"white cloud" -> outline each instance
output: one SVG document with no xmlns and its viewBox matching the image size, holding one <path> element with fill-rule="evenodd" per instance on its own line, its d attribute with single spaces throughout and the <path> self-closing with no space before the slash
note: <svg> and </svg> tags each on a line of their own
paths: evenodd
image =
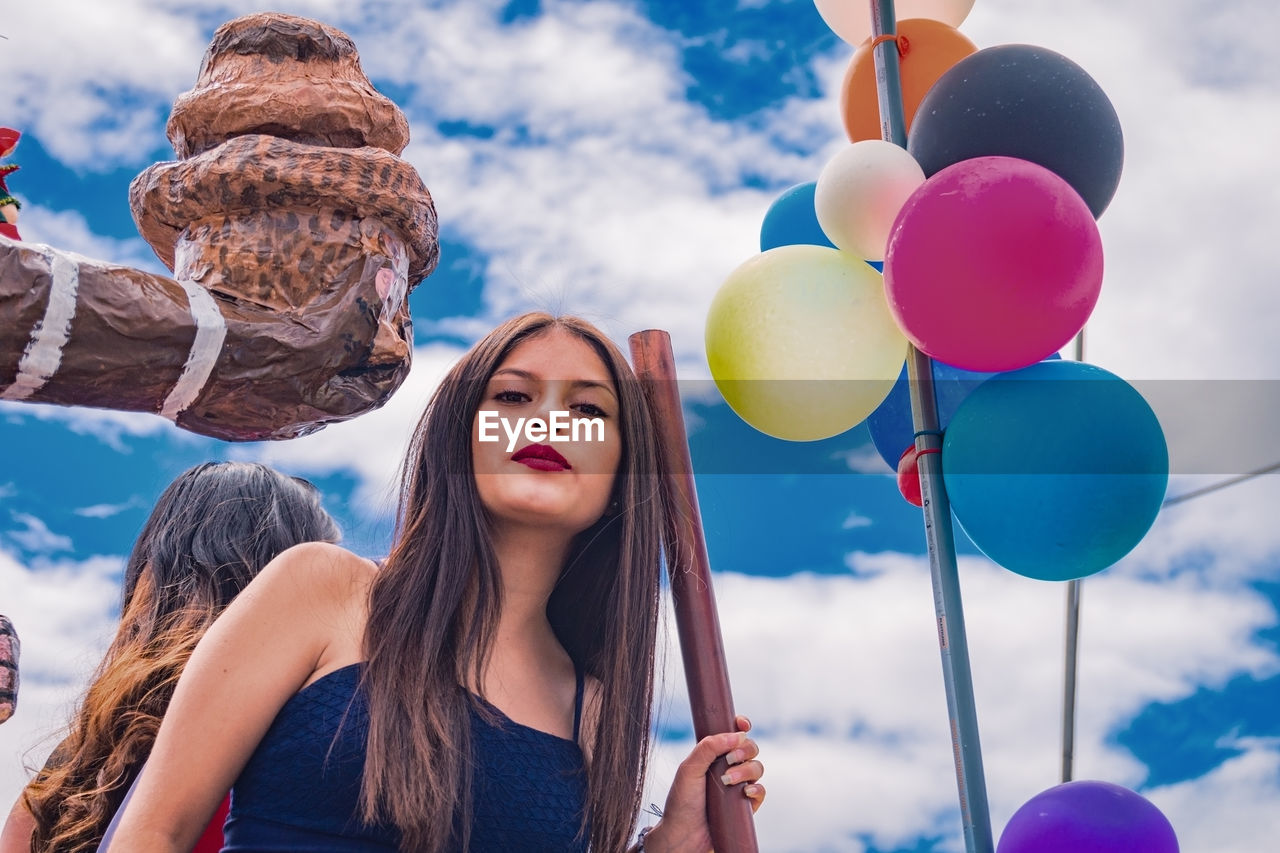
<svg viewBox="0 0 1280 853">
<path fill-rule="evenodd" d="M 873 519 L 856 511 L 851 511 L 842 523 L 841 528 L 845 530 L 856 529 L 872 526 L 875 523 Z"/>
<path fill-rule="evenodd" d="M 130 0 L 109 4 L 86 4 L 68 0 L 51 0 L 47 3 L 18 5 L 7 11 L 8 57 L 12 86 L 7 87 L 5 111 L 9 121 L 38 136 L 47 150 L 69 163 L 102 170 L 118 163 L 133 163 L 163 143 L 163 107 L 193 74 L 191 58 L 201 54 L 206 40 L 194 20 L 144 0 Z M 90 85 L 96 76 L 99 86 Z"/>
<path fill-rule="evenodd" d="M 43 553 L 73 550 L 72 540 L 67 536 L 53 532 L 44 521 L 28 513 L 12 512 L 13 520 L 22 525 L 22 529 L 6 531 L 3 535 L 28 552 Z"/>
<path fill-rule="evenodd" d="M 37 403 L 24 403 L 0 400 L 0 415 L 13 421 L 27 418 L 62 423 L 74 434 L 91 436 L 118 453 L 129 453 L 133 450 L 127 439 L 163 437 L 177 442 L 190 443 L 208 440 L 178 428 L 168 421 L 154 414 Z"/>
<path fill-rule="evenodd" d="M 113 504 L 109 503 L 98 504 L 77 508 L 72 511 L 75 515 L 88 518 L 103 519 L 111 518 L 120 513 L 144 505 L 136 496 L 125 502 Z"/>
<path fill-rule="evenodd" d="M 1280 837 L 1280 811 L 1274 805 L 1280 801 L 1280 750 L 1274 742 L 1247 743 L 1245 753 L 1228 760 L 1205 776 L 1152 791 L 1148 796 L 1166 815 L 1185 815 L 1192 818 L 1176 825 L 1181 849 L 1189 851 L 1213 851 L 1217 853 L 1253 853 L 1272 848 L 1275 837 Z"/>
<path fill-rule="evenodd" d="M 141 238 L 118 240 L 102 236 L 93 232 L 83 214 L 76 210 L 52 210 L 37 204 L 27 204 L 23 207 L 20 225 L 24 241 L 49 245 L 93 259 L 144 269 L 161 274 L 168 274 L 148 245 Z"/>
<path fill-rule="evenodd" d="M 0 549 L 0 590 L 4 590 L 0 610 L 11 619 L 22 641 L 20 664 L 21 683 L 16 713 L 0 730 L 0 803 L 11 804 L 30 777 L 24 768 L 41 767 L 68 721 L 70 711 L 99 660 L 116 625 L 122 559 L 98 556 L 81 562 L 64 561 L 21 564 L 10 554 Z"/>
<path fill-rule="evenodd" d="M 1135 568 L 1157 577 L 1192 573 L 1210 583 L 1240 582 L 1261 579 L 1278 580 L 1277 559 L 1280 555 L 1280 532 L 1271 521 L 1270 510 L 1280 498 L 1280 474 L 1269 474 L 1164 508 L 1150 532 L 1125 561 Z M 1194 488 L 1221 482 L 1224 478 L 1218 476 L 1176 477 L 1169 494 L 1181 494 Z"/>
<path fill-rule="evenodd" d="M 835 458 L 841 459 L 851 471 L 860 474 L 869 474 L 896 477 L 896 472 L 888 466 L 878 452 L 873 447 L 865 445 L 859 448 L 835 454 Z"/>
<path fill-rule="evenodd" d="M 0 96 L 0 112 L 14 125 L 37 134 L 46 149 L 69 165 L 92 170 L 140 164 L 149 152 L 165 146 L 164 124 L 175 96 L 191 87 L 210 34 L 201 18 L 220 21 L 261 9 L 261 5 L 243 0 L 193 2 L 177 7 L 162 0 L 113 0 L 109 3 L 85 3 L 78 0 L 48 0 L 40 3 L 18 4 L 6 9 L 6 63 L 11 81 Z M 275 3 L 280 10 L 329 18 L 339 4 L 322 0 Z"/>
</svg>

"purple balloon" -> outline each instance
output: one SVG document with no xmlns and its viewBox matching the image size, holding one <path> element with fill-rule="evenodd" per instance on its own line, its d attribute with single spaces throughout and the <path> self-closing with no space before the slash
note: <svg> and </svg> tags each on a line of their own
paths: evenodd
<svg viewBox="0 0 1280 853">
<path fill-rule="evenodd" d="M 1012 816 L 999 841 L 996 853 L 1178 853 L 1179 846 L 1170 822 L 1151 802 L 1133 791 L 1111 783 L 1096 781 L 1073 781 L 1054 787 L 1033 797 Z"/>
</svg>

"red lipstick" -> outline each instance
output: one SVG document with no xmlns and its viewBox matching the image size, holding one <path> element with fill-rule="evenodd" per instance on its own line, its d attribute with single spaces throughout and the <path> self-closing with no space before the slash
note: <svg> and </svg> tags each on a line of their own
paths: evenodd
<svg viewBox="0 0 1280 853">
<path fill-rule="evenodd" d="M 521 463 L 537 470 L 569 470 L 573 468 L 567 460 L 550 446 L 539 444 L 530 444 L 515 452 L 511 457 L 512 461 Z"/>
</svg>

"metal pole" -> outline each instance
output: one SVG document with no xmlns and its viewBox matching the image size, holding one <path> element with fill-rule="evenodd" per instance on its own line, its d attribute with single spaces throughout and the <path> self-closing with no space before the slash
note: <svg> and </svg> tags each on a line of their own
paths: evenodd
<svg viewBox="0 0 1280 853">
<path fill-rule="evenodd" d="M 1070 782 L 1073 777 L 1076 694 L 1078 664 L 1078 650 L 1081 584 L 1079 580 L 1071 580 L 1067 586 L 1066 607 L 1066 637 L 1065 646 L 1063 711 L 1062 726 L 1062 749 L 1061 782 Z"/>
<path fill-rule="evenodd" d="M 942 477 L 940 452 L 942 443 L 934 392 L 931 359 L 911 347 L 907 359 L 923 504 L 924 525 L 930 563 L 938 634 L 965 843 L 967 853 L 991 853 L 994 849 L 980 743 L 949 505 Z M 896 40 L 879 41 L 873 52 L 883 139 L 905 147 L 906 138 Z M 875 37 L 897 33 L 893 0 L 871 0 L 872 30 Z"/>
<path fill-rule="evenodd" d="M 1074 768 L 1075 717 L 1077 700 L 1078 654 L 1082 580 L 1074 579 L 1068 583 L 1066 595 L 1066 616 L 1062 729 L 1062 748 L 1061 779 L 1062 783 L 1072 781 Z M 1082 328 L 1074 340 L 1074 359 L 1078 362 L 1084 359 L 1085 332 Z"/>
<path fill-rule="evenodd" d="M 642 383 L 663 453 L 668 465 L 666 559 L 696 738 L 735 730 L 735 714 L 712 584 L 710 566 L 677 384 L 674 357 L 668 332 L 648 329 L 631 335 L 629 341 L 635 371 Z M 706 785 L 708 826 L 716 853 L 757 853 L 758 847 L 750 801 L 742 792 L 745 782 L 728 788 L 719 781 L 728 768 L 722 756 L 709 768 Z"/>
</svg>

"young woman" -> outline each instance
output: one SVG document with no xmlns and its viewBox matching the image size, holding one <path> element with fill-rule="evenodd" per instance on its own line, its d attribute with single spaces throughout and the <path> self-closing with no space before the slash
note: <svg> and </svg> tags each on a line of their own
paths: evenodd
<svg viewBox="0 0 1280 853">
<path fill-rule="evenodd" d="M 133 802 L 125 812 L 111 852 L 187 850 L 228 786 L 234 784 L 227 851 L 582 851 L 618 853 L 628 848 L 639 808 L 648 747 L 659 597 L 662 467 L 641 389 L 622 355 L 597 330 L 579 320 L 532 313 L 509 321 L 482 340 L 452 369 L 428 405 L 407 454 L 396 543 L 382 567 L 333 546 L 300 545 L 275 560 L 208 632 L 184 673 Z M 700 741 L 677 775 L 664 815 L 643 841 L 646 851 L 708 851 L 704 775 L 715 757 L 728 753 L 728 777 L 757 805 L 764 799 L 757 745 L 739 730 Z M 600 422 L 569 442 L 525 430 L 532 418 Z M 504 423 L 495 442 L 481 424 Z"/>
<path fill-rule="evenodd" d="M 182 669 L 205 630 L 263 567 L 290 546 L 309 541 L 338 542 L 339 528 L 322 507 L 319 493 L 308 483 L 255 463 L 203 464 L 182 474 L 163 492 L 134 545 L 126 565 L 121 623 L 64 739 L 15 806 L 0 841 L 2 853 L 94 851 L 148 755 Z"/>
</svg>

